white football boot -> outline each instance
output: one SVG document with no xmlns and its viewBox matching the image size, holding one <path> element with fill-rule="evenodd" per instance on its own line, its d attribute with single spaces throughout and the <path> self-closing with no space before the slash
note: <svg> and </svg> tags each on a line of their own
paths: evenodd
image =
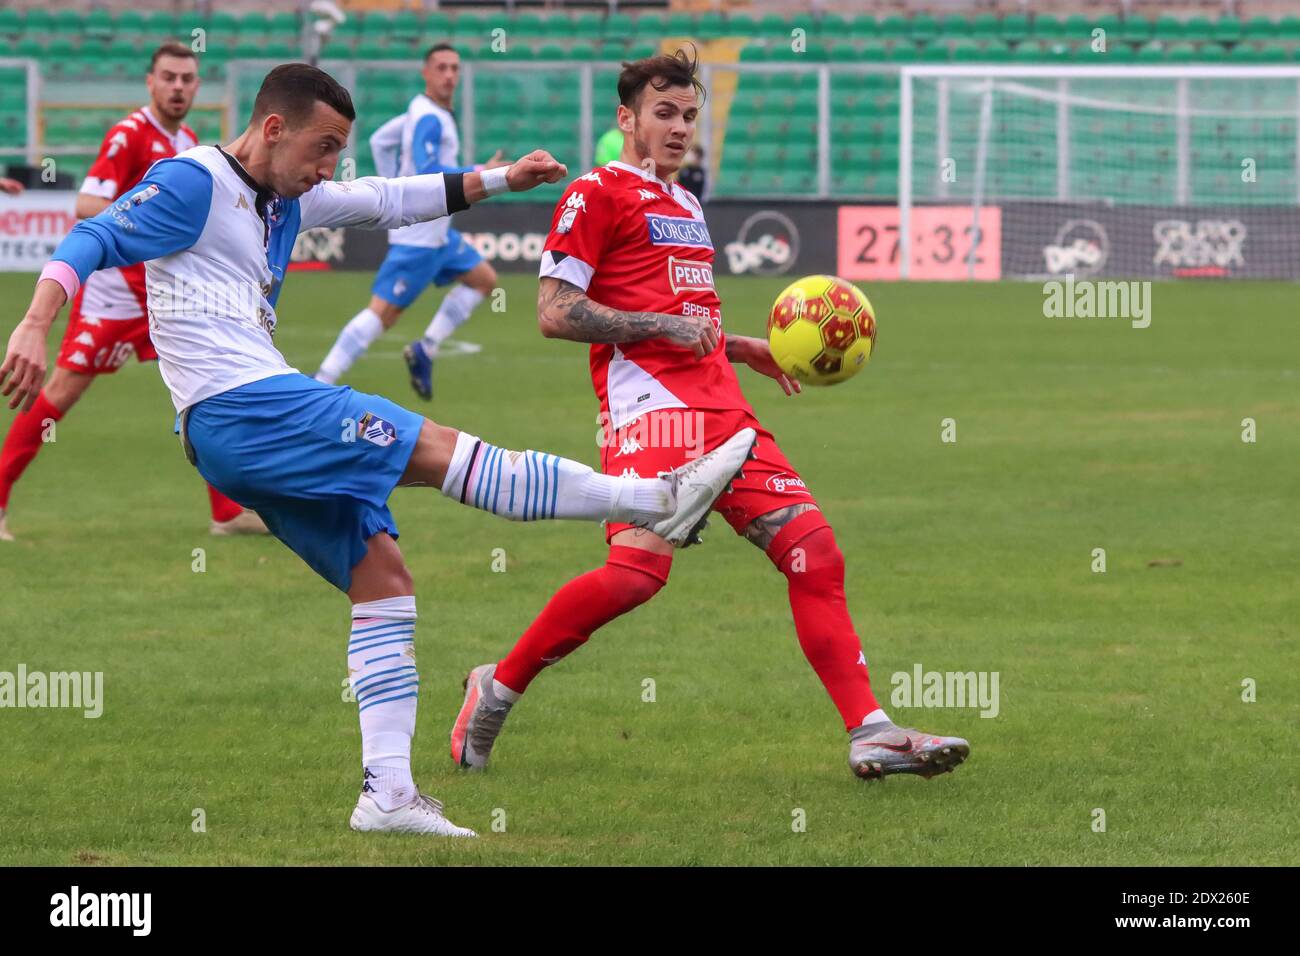
<svg viewBox="0 0 1300 956">
<path fill-rule="evenodd" d="M 665 518 L 646 527 L 676 547 L 683 548 L 700 542 L 699 533 L 706 525 L 708 515 L 714 503 L 726 490 L 734 478 L 743 476 L 742 466 L 749 459 L 757 437 L 754 429 L 746 428 L 739 431 L 717 448 L 674 470 L 658 475 L 672 485 L 677 504 L 677 511 Z"/>
<path fill-rule="evenodd" d="M 217 536 L 244 535 L 262 535 L 269 534 L 269 530 L 258 514 L 250 509 L 244 509 L 240 514 L 225 522 L 212 521 L 210 529 L 212 535 Z"/>
<path fill-rule="evenodd" d="M 6 509 L 0 508 L 0 541 L 15 541 L 14 537 L 9 531 L 7 527 L 6 514 Z"/>
<path fill-rule="evenodd" d="M 466 678 L 464 700 L 451 732 L 450 739 L 452 759 L 460 766 L 473 769 L 482 769 L 486 767 L 492 748 L 512 705 L 496 697 L 493 686 L 496 663 L 475 667 Z"/>
<path fill-rule="evenodd" d="M 434 798 L 417 791 L 412 801 L 391 811 L 384 811 L 368 792 L 362 792 L 350 818 L 350 829 L 366 832 L 393 832 L 427 834 L 436 836 L 473 838 L 478 836 L 474 830 L 457 826 L 445 817 L 442 803 Z"/>
</svg>

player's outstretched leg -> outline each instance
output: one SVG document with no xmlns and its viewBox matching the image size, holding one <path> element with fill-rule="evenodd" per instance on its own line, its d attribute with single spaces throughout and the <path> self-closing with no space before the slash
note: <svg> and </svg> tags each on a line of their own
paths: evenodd
<svg viewBox="0 0 1300 956">
<path fill-rule="evenodd" d="M 817 506 L 803 502 L 756 517 L 746 530 L 746 537 L 763 548 L 788 581 L 790 603 L 800 646 L 843 718 L 850 735 L 849 766 L 857 776 L 868 779 L 909 772 L 926 778 L 952 770 L 969 756 L 969 743 L 961 738 L 941 736 L 895 725 L 880 707 L 873 694 L 865 655 L 848 613 L 844 587 L 845 564 L 832 530 Z"/>
<path fill-rule="evenodd" d="M 350 320 L 340 332 L 336 340 L 314 376 L 316 380 L 326 384 L 335 384 L 385 331 L 393 326 L 401 315 L 402 307 L 376 296 L 372 296 L 369 305 Z"/>
<path fill-rule="evenodd" d="M 56 367 L 30 409 L 15 416 L 0 451 L 0 541 L 14 540 L 7 526 L 7 515 L 12 489 L 41 448 L 54 440 L 56 425 L 79 399 L 94 380 L 92 375 Z"/>
<path fill-rule="evenodd" d="M 583 645 L 598 628 L 650 600 L 667 582 L 672 560 L 672 545 L 646 532 L 623 531 L 615 537 L 629 540 L 634 534 L 643 536 L 639 548 L 613 542 L 605 565 L 571 580 L 558 590 L 502 662 L 477 666 L 466 679 L 464 702 L 451 731 L 451 758 L 462 767 L 483 769 L 510 709 L 542 669 L 557 662 Z"/>
<path fill-rule="evenodd" d="M 694 543 L 714 501 L 721 495 L 746 460 L 755 438 L 753 429 L 741 429 L 719 447 L 653 479 L 627 478 L 601 474 L 578 462 L 535 451 L 514 452 L 494 446 L 470 434 L 427 421 L 400 484 L 405 486 L 430 485 L 440 488 L 443 495 L 464 504 L 512 520 L 572 519 L 629 523 L 649 530 L 679 548 Z"/>
<path fill-rule="evenodd" d="M 487 296 L 497 284 L 497 274 L 490 264 L 481 260 L 462 238 L 457 234 L 449 238 L 449 246 L 456 242 L 466 252 L 461 254 L 461 262 L 476 261 L 474 266 L 456 276 L 457 284 L 443 299 L 437 312 L 421 338 L 409 344 L 403 352 L 413 388 L 422 399 L 430 400 L 432 396 L 433 363 L 443 342 L 468 320 L 472 312 Z"/>
<path fill-rule="evenodd" d="M 353 600 L 351 632 L 348 647 L 348 679 L 358 705 L 362 743 L 363 783 L 349 823 L 353 830 L 419 833 L 441 836 L 475 837 L 475 831 L 452 824 L 444 815 L 441 802 L 420 792 L 411 774 L 411 746 L 415 729 L 419 682 L 414 643 L 416 611 L 413 583 L 394 540 L 383 532 L 369 539 L 367 553 L 353 570 L 349 597 Z"/>
</svg>

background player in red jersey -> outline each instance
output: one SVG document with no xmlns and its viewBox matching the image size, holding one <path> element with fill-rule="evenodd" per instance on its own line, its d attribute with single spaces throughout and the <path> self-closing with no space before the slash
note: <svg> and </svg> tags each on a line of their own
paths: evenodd
<svg viewBox="0 0 1300 956">
<path fill-rule="evenodd" d="M 59 421 L 82 396 L 97 376 L 112 374 L 134 354 L 139 361 L 157 361 L 148 333 L 144 265 L 104 269 L 91 275 L 74 300 L 55 369 L 31 408 L 15 417 L 0 452 L 0 540 L 12 540 L 6 517 L 11 489 L 43 445 L 50 423 Z M 151 101 L 113 126 L 107 133 L 76 200 L 77 219 L 90 219 L 135 186 L 153 163 L 198 145 L 195 133 L 184 121 L 199 87 L 197 56 L 185 45 L 171 41 L 155 49 L 145 81 Z M 258 516 L 209 486 L 213 534 L 266 533 L 266 527 Z"/>
<path fill-rule="evenodd" d="M 843 556 L 814 496 L 745 400 L 731 363 L 742 363 L 779 382 L 788 395 L 799 389 L 776 366 L 765 339 L 722 335 L 721 304 L 713 286 L 713 247 L 698 200 L 671 180 L 690 148 L 703 91 L 693 58 L 680 51 L 624 65 L 619 81 L 618 125 L 625 135 L 622 158 L 574 180 L 557 207 L 542 259 L 537 318 L 544 336 L 591 343 L 590 366 L 606 429 L 601 465 L 607 474 L 651 476 L 711 449 L 744 427 L 758 432 L 752 459 L 714 506 L 735 531 L 763 550 L 786 579 L 798 640 L 850 732 L 849 766 L 862 778 L 912 772 L 926 777 L 953 769 L 970 753 L 967 741 L 897 727 L 873 697 L 866 659 L 846 607 Z M 674 550 L 661 536 L 624 524 L 607 523 L 605 531 L 610 550 L 605 565 L 572 580 L 558 591 L 503 661 L 474 668 L 466 682 L 466 698 L 451 734 L 452 758 L 465 767 L 484 767 L 509 709 L 540 671 L 582 645 L 597 628 L 649 600 L 666 584 Z"/>
</svg>

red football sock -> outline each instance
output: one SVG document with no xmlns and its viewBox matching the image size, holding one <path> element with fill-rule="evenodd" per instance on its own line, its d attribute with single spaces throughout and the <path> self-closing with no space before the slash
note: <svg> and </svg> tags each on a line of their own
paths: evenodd
<svg viewBox="0 0 1300 956">
<path fill-rule="evenodd" d="M 611 545 L 606 564 L 570 581 L 557 591 L 507 656 L 496 668 L 495 679 L 520 694 L 543 668 L 556 662 L 585 643 L 593 632 L 606 623 L 647 601 L 657 593 L 667 581 L 672 561 L 672 554 L 659 555 L 643 549 Z"/>
<path fill-rule="evenodd" d="M 848 613 L 844 587 L 845 564 L 832 530 L 820 511 L 808 511 L 794 518 L 776 536 L 767 549 L 768 556 L 788 579 L 790 603 L 800 646 L 850 730 L 860 725 L 864 717 L 879 707 L 871 688 L 869 673 L 861 643 Z"/>
<path fill-rule="evenodd" d="M 231 520 L 236 517 L 243 511 L 243 507 L 238 503 L 227 497 L 212 486 L 207 485 L 210 500 L 212 519 L 217 522 L 223 522 Z"/>
<path fill-rule="evenodd" d="M 12 488 L 42 446 L 48 419 L 57 422 L 63 417 L 63 413 L 52 404 L 41 390 L 29 411 L 19 413 L 13 420 L 3 446 L 0 450 L 0 508 L 7 508 Z"/>
</svg>

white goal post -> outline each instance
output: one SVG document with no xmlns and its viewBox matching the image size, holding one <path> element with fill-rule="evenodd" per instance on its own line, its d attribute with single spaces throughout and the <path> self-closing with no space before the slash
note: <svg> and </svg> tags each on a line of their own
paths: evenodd
<svg viewBox="0 0 1300 956">
<path fill-rule="evenodd" d="M 1249 66 L 1083 66 L 915 65 L 900 70 L 897 274 L 902 278 L 1027 278 L 1099 275 L 1148 278 L 1237 277 L 1300 279 L 1300 67 Z"/>
</svg>

